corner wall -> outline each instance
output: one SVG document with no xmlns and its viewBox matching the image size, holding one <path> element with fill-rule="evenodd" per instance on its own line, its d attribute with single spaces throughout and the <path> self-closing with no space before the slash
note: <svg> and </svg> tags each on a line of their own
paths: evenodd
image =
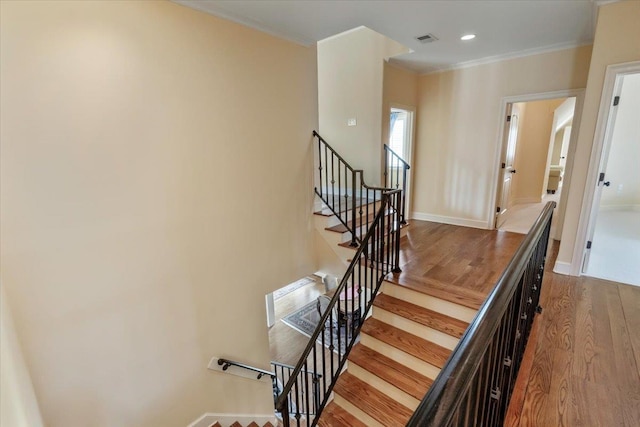
<svg viewBox="0 0 640 427">
<path fill-rule="evenodd" d="M 227 357 L 268 369 L 269 352 L 263 295 L 315 270 L 311 131 L 317 127 L 316 51 L 167 1 L 117 2 L 4 2 L 0 3 L 1 180 L 1 275 L 46 426 L 184 426 L 206 412 L 258 414 L 274 414 L 270 384 L 206 370 L 211 356 Z"/>
<path fill-rule="evenodd" d="M 568 272 L 568 266 L 573 262 L 577 265 L 583 252 L 573 254 L 583 202 L 586 192 L 592 192 L 594 183 L 586 183 L 587 176 L 594 140 L 596 125 L 607 65 L 636 61 L 640 60 L 640 1 L 621 1 L 600 6 L 586 91 L 582 117 L 580 124 L 569 193 L 562 236 L 562 241 L 557 259 L 557 266 L 563 266 L 560 270 Z M 573 274 L 577 274 L 574 268 Z"/>
<path fill-rule="evenodd" d="M 354 169 L 363 169 L 366 184 L 375 186 L 380 184 L 382 160 L 382 144 L 381 140 L 383 99 L 383 65 L 385 60 L 391 56 L 408 52 L 408 49 L 392 40 L 365 27 L 361 27 L 318 42 L 319 133 Z M 354 117 L 357 121 L 357 126 L 348 126 L 346 121 Z"/>
</svg>

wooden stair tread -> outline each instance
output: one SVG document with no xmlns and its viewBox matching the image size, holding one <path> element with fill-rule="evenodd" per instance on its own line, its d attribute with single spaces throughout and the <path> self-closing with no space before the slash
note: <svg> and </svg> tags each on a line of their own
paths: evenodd
<svg viewBox="0 0 640 427">
<path fill-rule="evenodd" d="M 434 311 L 388 295 L 383 294 L 379 294 L 374 301 L 374 306 L 428 327 L 458 338 L 461 338 L 468 326 L 468 323 Z"/>
<path fill-rule="evenodd" d="M 322 427 L 366 427 L 366 425 L 352 415 L 334 402 L 330 402 L 322 412 L 318 422 L 318 425 Z"/>
<path fill-rule="evenodd" d="M 350 363 L 353 363 L 368 371 L 417 399 L 422 400 L 433 381 L 433 380 L 379 353 L 374 350 L 359 343 L 351 351 L 348 358 Z"/>
<path fill-rule="evenodd" d="M 391 283 L 395 284 L 444 300 L 477 310 L 485 301 L 486 295 L 478 291 L 467 288 L 444 283 L 437 280 L 425 277 L 411 275 L 404 272 L 393 276 L 388 276 L 385 280 Z"/>
<path fill-rule="evenodd" d="M 242 427 L 242 425 L 238 422 L 237 421 L 232 424 L 231 425 L 230 427 Z"/>
<path fill-rule="evenodd" d="M 218 422 L 215 423 L 209 427 L 222 427 L 220 423 Z"/>
<path fill-rule="evenodd" d="M 385 323 L 374 318 L 368 318 L 363 324 L 361 332 L 379 340 L 419 359 L 439 368 L 443 367 L 451 352 L 450 350 Z"/>
<path fill-rule="evenodd" d="M 334 388 L 334 392 L 338 394 L 346 400 L 385 426 L 404 426 L 414 412 L 356 377 L 348 372 L 341 374 Z"/>
</svg>

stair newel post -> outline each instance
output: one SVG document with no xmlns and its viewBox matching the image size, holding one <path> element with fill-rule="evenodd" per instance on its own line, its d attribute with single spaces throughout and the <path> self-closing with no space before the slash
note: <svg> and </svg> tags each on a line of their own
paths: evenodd
<svg viewBox="0 0 640 427">
<path fill-rule="evenodd" d="M 318 162 L 319 179 L 318 183 L 320 188 L 319 194 L 321 198 L 323 194 L 322 189 L 322 166 L 321 141 L 318 134 L 317 134 L 314 130 L 313 135 L 318 137 Z M 316 193 L 318 189 L 316 186 Z"/>
<path fill-rule="evenodd" d="M 388 187 L 388 174 L 389 164 L 388 166 L 389 153 L 386 144 L 384 146 L 385 153 L 384 158 L 384 173 L 383 171 L 384 177 L 384 185 Z"/>
<path fill-rule="evenodd" d="M 401 210 L 402 214 L 401 215 L 401 222 L 402 226 L 407 224 L 406 217 L 406 202 L 407 180 L 407 175 L 408 165 L 403 166 L 403 176 L 402 195 L 401 202 L 402 200 Z"/>
<path fill-rule="evenodd" d="M 352 193 L 351 202 L 351 216 L 352 234 L 352 238 L 350 246 L 357 247 L 358 245 L 356 237 L 357 230 L 356 217 L 356 204 L 357 206 L 356 197 L 356 171 L 352 169 L 351 173 L 352 177 L 351 188 Z"/>
<path fill-rule="evenodd" d="M 400 249 L 401 227 L 400 212 L 401 206 L 398 206 L 395 210 L 395 228 L 394 235 L 395 233 L 394 264 L 393 273 L 397 274 L 403 271 L 399 268 L 400 259 Z M 396 203 L 402 203 L 404 206 L 404 189 L 395 194 L 396 199 Z"/>
</svg>

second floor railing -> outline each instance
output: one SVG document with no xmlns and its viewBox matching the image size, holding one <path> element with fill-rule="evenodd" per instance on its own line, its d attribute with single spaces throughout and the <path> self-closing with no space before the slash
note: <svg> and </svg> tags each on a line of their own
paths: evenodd
<svg viewBox="0 0 640 427">
<path fill-rule="evenodd" d="M 453 426 L 502 426 L 504 421 L 535 314 L 540 311 L 539 302 L 553 210 L 556 203 L 549 202 L 520 246 L 494 288 L 463 336 L 407 425 L 411 427 L 426 426 L 440 427 Z"/>
<path fill-rule="evenodd" d="M 407 194 L 408 196 L 408 173 L 410 166 L 406 161 L 386 144 L 384 144 L 384 178 L 385 186 L 389 188 L 398 189 L 402 190 L 402 201 L 400 214 L 401 220 L 401 224 L 406 224 Z"/>
<path fill-rule="evenodd" d="M 386 187 L 369 186 L 365 183 L 362 170 L 351 167 L 348 162 L 314 130 L 313 135 L 318 139 L 317 154 L 318 177 L 315 191 L 325 204 L 346 228 L 351 235 L 351 246 L 357 247 L 366 233 L 379 209 L 383 193 L 392 190 L 402 190 L 401 203 L 398 207 L 401 225 L 406 223 L 404 215 L 406 202 L 405 198 L 406 176 L 408 164 L 398 157 L 390 160 L 390 165 L 402 165 L 404 179 L 401 184 L 395 185 L 400 176 L 387 174 L 385 166 Z M 390 156 L 385 152 L 385 160 Z"/>
</svg>

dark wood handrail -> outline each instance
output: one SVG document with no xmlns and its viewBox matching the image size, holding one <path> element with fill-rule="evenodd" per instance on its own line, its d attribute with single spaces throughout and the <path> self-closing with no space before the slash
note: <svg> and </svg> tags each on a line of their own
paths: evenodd
<svg viewBox="0 0 640 427">
<path fill-rule="evenodd" d="M 539 242 L 548 232 L 555 202 L 548 202 L 526 237 L 519 247 L 507 267 L 454 350 L 426 395 L 407 424 L 412 427 L 425 426 L 447 426 L 452 422 L 467 389 L 481 363 L 489 342 L 500 325 L 500 320 L 507 309 L 518 287 L 524 271 L 539 244 L 544 244 L 545 252 L 547 242 Z M 542 271 L 537 272 L 541 281 Z"/>
<path fill-rule="evenodd" d="M 384 149 L 389 152 L 394 156 L 395 156 L 400 163 L 402 163 L 403 167 L 406 169 L 410 169 L 410 165 L 398 154 L 386 144 L 384 144 Z"/>
<path fill-rule="evenodd" d="M 254 367 L 249 365 L 223 358 L 219 358 L 217 362 L 219 366 L 222 366 L 222 370 L 225 371 L 231 366 L 235 366 L 243 369 L 252 371 L 258 373 L 257 379 L 261 379 L 262 377 L 266 375 L 271 377 L 275 377 L 275 373 L 273 372 Z"/>
</svg>

